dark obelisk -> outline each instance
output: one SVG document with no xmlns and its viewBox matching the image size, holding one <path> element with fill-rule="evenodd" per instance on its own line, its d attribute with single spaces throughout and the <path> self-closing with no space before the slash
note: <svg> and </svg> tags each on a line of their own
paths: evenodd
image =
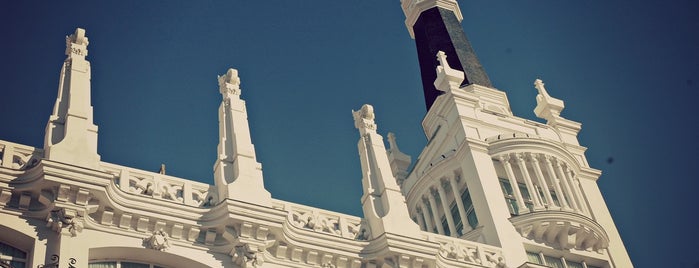
<svg viewBox="0 0 699 268">
<path fill-rule="evenodd" d="M 446 52 L 448 63 L 452 68 L 464 71 L 465 77 L 462 86 L 473 84 L 489 87 L 492 85 L 484 69 L 480 63 L 461 25 L 462 16 L 457 2 L 453 0 L 401 0 L 401 4 L 406 17 L 406 25 L 411 35 L 415 40 L 417 49 L 426 105 L 428 110 L 436 99 L 442 92 L 437 90 L 433 83 L 436 78 L 436 68 L 438 64 L 436 57 L 438 51 Z"/>
</svg>

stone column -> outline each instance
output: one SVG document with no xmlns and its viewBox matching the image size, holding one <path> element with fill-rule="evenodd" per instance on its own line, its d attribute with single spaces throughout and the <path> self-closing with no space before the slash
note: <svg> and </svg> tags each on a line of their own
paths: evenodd
<svg viewBox="0 0 699 268">
<path fill-rule="evenodd" d="M 421 212 L 419 208 L 416 208 L 416 213 L 415 213 L 418 225 L 419 225 L 421 230 L 425 231 L 426 229 L 423 217 L 422 216 Z"/>
<path fill-rule="evenodd" d="M 455 198 L 455 202 L 456 202 L 463 228 L 463 229 L 462 233 L 466 233 L 466 232 L 471 230 L 471 227 L 468 221 L 465 207 L 464 207 L 461 195 L 461 192 L 457 184 L 456 180 L 454 176 L 452 176 L 449 180 L 452 191 Z"/>
<path fill-rule="evenodd" d="M 445 232 L 439 218 L 437 210 L 436 201 L 434 197 L 433 189 L 431 187 L 428 191 L 428 197 L 430 205 L 433 215 L 433 219 L 439 234 L 445 235 Z"/>
<path fill-rule="evenodd" d="M 558 209 L 559 207 L 555 204 L 551 195 L 550 192 L 549 188 L 538 161 L 536 154 L 529 153 L 529 158 L 531 162 L 535 172 L 535 174 L 542 188 L 543 188 L 544 196 L 546 199 L 548 206 L 549 209 Z"/>
<path fill-rule="evenodd" d="M 447 201 L 447 197 L 442 181 L 440 180 L 437 187 L 438 193 L 440 197 L 441 202 L 445 217 L 447 221 L 450 232 L 450 236 L 457 237 L 458 235 L 453 219 L 453 216 L 451 212 L 450 207 Z"/>
<path fill-rule="evenodd" d="M 520 171 L 523 177 L 533 203 L 534 203 L 534 210 L 543 210 L 544 208 L 539 197 L 538 191 L 532 182 L 522 153 L 516 153 L 515 157 L 516 157 Z"/>
<path fill-rule="evenodd" d="M 551 159 L 552 157 L 548 155 L 544 155 L 544 159 L 546 164 L 547 173 L 551 176 L 551 179 L 554 185 L 554 190 L 561 205 L 564 210 L 571 210 L 570 206 L 569 206 L 564 193 L 561 188 L 560 183 L 560 181 L 553 168 L 553 165 Z"/>
<path fill-rule="evenodd" d="M 422 197 L 420 198 L 423 203 L 418 205 L 421 210 L 423 216 L 424 222 L 426 229 L 427 232 L 434 232 L 434 229 L 432 225 L 432 220 L 431 216 L 427 210 L 426 205 L 427 200 L 424 199 L 424 197 Z"/>
<path fill-rule="evenodd" d="M 585 213 L 586 209 L 586 205 L 582 195 L 581 194 L 578 186 L 572 171 L 567 165 L 564 169 L 564 170 L 566 177 L 567 180 L 571 187 L 571 190 L 573 194 L 575 200 L 581 213 Z"/>
<path fill-rule="evenodd" d="M 573 195 L 572 191 L 568 183 L 568 181 L 563 170 L 561 161 L 557 159 L 554 159 L 556 168 L 561 180 L 561 184 L 563 187 L 563 189 L 567 196 L 571 207 L 573 209 L 577 212 L 581 212 L 580 211 L 579 207 L 574 198 Z"/>
<path fill-rule="evenodd" d="M 521 214 L 530 212 L 525 203 L 520 190 L 515 176 L 510 163 L 509 162 L 510 156 L 507 154 L 498 157 L 499 160 L 503 165 L 505 169 L 508 179 L 513 190 L 514 195 L 518 206 L 517 214 Z"/>
<path fill-rule="evenodd" d="M 583 211 L 586 215 L 591 215 L 589 210 L 588 208 L 588 204 L 583 194 L 581 189 L 580 182 L 576 176 L 571 172 L 572 183 L 574 187 L 574 188 L 580 199 L 581 203 L 581 207 Z"/>
</svg>

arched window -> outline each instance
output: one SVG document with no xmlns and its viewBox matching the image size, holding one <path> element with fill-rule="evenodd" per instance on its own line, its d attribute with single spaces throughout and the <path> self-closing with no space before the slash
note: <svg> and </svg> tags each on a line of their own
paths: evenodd
<svg viewBox="0 0 699 268">
<path fill-rule="evenodd" d="M 0 242 L 0 267 L 22 268 L 26 268 L 27 257 L 27 253 L 6 243 Z"/>
</svg>

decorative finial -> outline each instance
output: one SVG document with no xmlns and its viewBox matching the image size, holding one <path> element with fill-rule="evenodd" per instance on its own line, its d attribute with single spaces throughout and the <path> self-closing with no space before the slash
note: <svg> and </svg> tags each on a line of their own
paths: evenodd
<svg viewBox="0 0 699 268">
<path fill-rule="evenodd" d="M 437 59 L 440 63 L 436 68 L 437 77 L 434 82 L 435 88 L 441 91 L 448 92 L 453 89 L 458 89 L 465 76 L 463 72 L 458 70 L 452 69 L 447 61 L 447 57 L 446 53 L 442 51 L 438 51 L 436 55 Z"/>
<path fill-rule="evenodd" d="M 545 85 L 541 79 L 537 79 L 534 81 L 534 85 L 537 90 L 538 90 L 539 94 L 544 95 L 542 96 L 550 97 L 547 92 L 544 86 Z"/>
<path fill-rule="evenodd" d="M 81 28 L 76 28 L 75 32 L 69 36 L 66 36 L 66 49 L 65 54 L 70 57 L 79 56 L 83 57 L 87 56 L 87 47 L 89 43 L 88 39 L 85 35 L 85 30 Z"/>
<path fill-rule="evenodd" d="M 374 113 L 373 106 L 368 104 L 364 104 L 359 111 L 352 111 L 355 122 L 355 127 L 363 132 L 367 130 L 372 130 L 374 133 L 376 130 L 376 125 L 374 121 L 375 116 Z"/>
<path fill-rule="evenodd" d="M 222 76 L 218 76 L 219 85 L 221 94 L 231 94 L 240 95 L 240 79 L 238 76 L 238 70 L 231 68 L 226 72 L 226 74 Z"/>
<path fill-rule="evenodd" d="M 537 105 L 534 110 L 535 114 L 540 118 L 550 121 L 560 117 L 560 113 L 565 106 L 563 101 L 559 99 L 554 98 L 549 95 L 544 86 L 545 85 L 541 79 L 537 79 L 533 82 L 536 89 L 537 89 L 539 94 L 536 97 Z"/>
<path fill-rule="evenodd" d="M 442 51 L 438 51 L 436 57 L 437 55 L 437 59 L 440 63 L 440 66 L 444 68 L 451 69 L 446 58 L 448 58 L 447 57 L 446 53 Z"/>
</svg>

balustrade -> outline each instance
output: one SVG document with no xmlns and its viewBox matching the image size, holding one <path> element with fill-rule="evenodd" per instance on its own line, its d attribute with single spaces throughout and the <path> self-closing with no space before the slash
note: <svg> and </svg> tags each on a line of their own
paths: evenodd
<svg viewBox="0 0 699 268">
<path fill-rule="evenodd" d="M 43 156 L 43 150 L 28 146 L 0 140 L 0 167 L 8 168 L 18 170 L 24 170 L 35 166 Z"/>
<path fill-rule="evenodd" d="M 207 207 L 215 205 L 218 201 L 216 191 L 214 186 L 203 183 L 195 182 L 157 173 L 128 168 L 112 164 L 102 163 L 101 167 L 106 171 L 115 175 L 114 180 L 115 185 L 121 190 L 126 193 L 136 195 L 146 196 L 162 200 L 198 207 Z"/>
</svg>

